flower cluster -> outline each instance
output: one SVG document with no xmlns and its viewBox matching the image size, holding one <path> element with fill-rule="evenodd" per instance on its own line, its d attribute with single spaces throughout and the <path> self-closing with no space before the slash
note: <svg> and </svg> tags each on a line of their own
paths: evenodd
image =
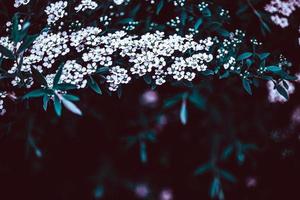
<svg viewBox="0 0 300 200">
<path fill-rule="evenodd" d="M 85 78 L 85 76 L 93 73 L 96 71 L 96 66 L 94 65 L 89 64 L 85 67 L 84 67 L 76 62 L 76 60 L 69 60 L 64 64 L 62 74 L 60 78 L 60 82 L 67 83 L 69 83 L 77 86 L 78 90 L 80 88 L 85 88 L 87 83 L 87 80 L 83 78 Z"/>
<path fill-rule="evenodd" d="M 135 34 L 130 31 L 144 22 L 137 21 L 133 18 L 129 20 L 123 11 L 112 12 L 113 4 L 127 4 L 129 0 L 121 1 L 110 1 L 107 5 L 110 14 L 104 13 L 100 16 L 100 21 L 84 26 L 79 18 L 71 23 L 62 20 L 68 15 L 66 10 L 67 6 L 71 9 L 73 5 L 68 1 L 59 1 L 48 4 L 45 10 L 47 17 L 47 24 L 50 25 L 49 29 L 44 29 L 32 44 L 21 52 L 17 51 L 24 41 L 12 42 L 10 37 L 0 37 L 0 44 L 16 56 L 11 65 L 4 66 L 12 86 L 31 88 L 35 84 L 40 84 L 41 88 L 48 87 L 60 93 L 57 84 L 53 85 L 55 75 L 61 72 L 59 84 L 72 85 L 79 89 L 88 87 L 98 91 L 97 86 L 93 85 L 93 77 L 97 76 L 97 80 L 101 79 L 101 83 L 105 83 L 109 91 L 117 91 L 121 85 L 127 84 L 133 79 L 144 78 L 147 83 L 153 86 L 162 85 L 167 82 L 180 81 L 189 82 L 200 76 L 229 74 L 235 74 L 248 81 L 252 85 L 251 77 L 265 75 L 266 71 L 265 66 L 257 67 L 245 67 L 245 63 L 251 65 L 249 58 L 257 56 L 249 52 L 250 56 L 242 60 L 237 59 L 240 53 L 240 47 L 245 40 L 245 33 L 239 30 L 221 36 L 208 36 L 204 38 L 200 38 L 194 23 L 190 28 L 187 21 L 187 32 L 178 29 L 183 13 L 165 24 L 176 29 L 170 34 L 156 29 L 152 22 L 148 24 L 153 30 Z M 97 1 L 89 0 L 81 0 L 79 4 L 76 3 L 75 12 L 90 10 L 102 7 Z M 114 17 L 120 18 L 124 16 L 122 24 L 117 30 L 108 26 Z M 196 9 L 201 12 L 207 12 L 209 4 L 203 2 L 196 5 Z M 186 0 L 167 0 L 178 7 L 185 5 Z M 228 11 L 220 9 L 218 15 L 227 16 Z M 150 3 L 159 6 L 161 1 L 150 0 Z M 35 73 L 40 73 L 40 79 L 46 79 L 41 81 L 37 80 Z M 259 42 L 252 40 L 253 45 L 259 46 Z M 198 25 L 205 22 L 195 19 Z M 99 72 L 101 68 L 106 68 L 105 72 Z M 22 30 L 22 26 L 20 25 L 18 32 Z M 53 28 L 57 23 L 59 28 Z M 10 22 L 10 27 L 15 22 Z"/>
<path fill-rule="evenodd" d="M 13 51 L 14 49 L 14 45 L 12 41 L 11 42 L 8 36 L 5 37 L 0 37 L 0 45 L 1 45 L 7 48 L 8 50 Z M 0 53 L 0 57 L 4 56 L 4 58 L 6 58 L 5 56 L 1 54 L 1 51 Z"/>
<path fill-rule="evenodd" d="M 300 8 L 300 0 L 290 0 L 286 1 L 278 0 L 272 0 L 270 3 L 265 6 L 265 10 L 270 13 L 272 13 L 271 20 L 277 25 L 278 25 L 283 28 L 289 26 L 288 17 L 297 9 L 295 8 Z"/>
<path fill-rule="evenodd" d="M 115 66 L 110 69 L 110 75 L 109 75 L 105 78 L 107 79 L 107 83 L 109 83 L 109 90 L 114 91 L 116 91 L 118 89 L 119 85 L 124 84 L 128 84 L 131 79 L 132 78 L 128 76 L 128 71 L 126 69 L 122 68 L 119 66 Z"/>
<path fill-rule="evenodd" d="M 45 12 L 48 16 L 47 21 L 49 26 L 50 25 L 55 24 L 58 20 L 64 17 L 68 13 L 65 10 L 68 4 L 68 2 L 66 1 L 59 1 L 55 3 L 52 3 L 48 6 L 46 7 Z"/>
<path fill-rule="evenodd" d="M 29 0 L 15 0 L 14 7 L 18 8 L 19 7 L 22 5 L 26 5 L 31 1 Z"/>
<path fill-rule="evenodd" d="M 98 6 L 98 5 L 95 1 L 89 0 L 82 0 L 80 4 L 76 7 L 75 8 L 75 9 L 78 13 L 79 11 L 92 10 L 96 9 Z"/>
</svg>

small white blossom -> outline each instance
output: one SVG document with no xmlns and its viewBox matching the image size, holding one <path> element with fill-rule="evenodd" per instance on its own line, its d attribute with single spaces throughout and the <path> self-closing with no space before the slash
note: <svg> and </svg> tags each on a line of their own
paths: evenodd
<svg viewBox="0 0 300 200">
<path fill-rule="evenodd" d="M 127 71 L 126 69 L 122 68 L 119 66 L 115 66 L 110 69 L 110 76 L 109 74 L 106 78 L 107 83 L 109 83 L 109 90 L 114 91 L 116 91 L 122 83 L 123 84 L 128 84 L 131 79 L 132 78 L 128 76 Z"/>
<path fill-rule="evenodd" d="M 88 10 L 93 10 L 97 8 L 98 6 L 98 5 L 95 1 L 89 0 L 82 0 L 80 4 L 76 7 L 75 8 L 76 12 Z"/>
<path fill-rule="evenodd" d="M 45 12 L 48 16 L 47 21 L 49 26 L 50 25 L 51 25 L 58 21 L 61 17 L 62 18 L 67 15 L 67 11 L 66 13 L 65 8 L 67 7 L 68 3 L 67 1 L 59 1 L 55 3 L 52 3 L 48 6 L 46 7 Z"/>
<path fill-rule="evenodd" d="M 19 7 L 22 5 L 26 5 L 31 1 L 29 0 L 15 0 L 14 7 L 18 8 Z"/>
</svg>

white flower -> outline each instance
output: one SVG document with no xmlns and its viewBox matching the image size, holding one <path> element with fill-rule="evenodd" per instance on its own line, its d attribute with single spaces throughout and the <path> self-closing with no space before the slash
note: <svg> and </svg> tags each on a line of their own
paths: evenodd
<svg viewBox="0 0 300 200">
<path fill-rule="evenodd" d="M 109 70 L 110 74 L 111 75 L 106 76 L 106 82 L 109 83 L 109 90 L 112 91 L 116 91 L 119 87 L 119 85 L 124 84 L 128 84 L 131 79 L 132 78 L 128 76 L 127 71 L 126 69 L 122 68 L 119 66 L 114 66 Z"/>
<path fill-rule="evenodd" d="M 46 7 L 45 12 L 48 16 L 47 21 L 49 26 L 50 25 L 51 25 L 58 21 L 59 19 L 64 17 L 68 13 L 65 10 L 66 6 L 67 8 L 68 2 L 66 1 L 59 1 L 55 3 L 52 3 L 48 6 Z"/>
<path fill-rule="evenodd" d="M 25 5 L 29 3 L 31 1 L 29 0 L 15 0 L 14 7 L 18 8 L 19 7 L 22 5 Z"/>
<path fill-rule="evenodd" d="M 114 3 L 118 5 L 120 5 L 125 1 L 123 0 L 114 0 Z"/>
<path fill-rule="evenodd" d="M 95 2 L 91 0 L 82 0 L 80 4 L 76 7 L 75 8 L 75 9 L 78 13 L 79 11 L 92 10 L 96 9 L 98 6 L 99 5 Z"/>
</svg>

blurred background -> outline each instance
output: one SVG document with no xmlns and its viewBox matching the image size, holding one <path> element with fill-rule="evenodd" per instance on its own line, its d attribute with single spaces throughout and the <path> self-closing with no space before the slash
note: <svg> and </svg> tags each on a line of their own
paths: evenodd
<svg viewBox="0 0 300 200">
<path fill-rule="evenodd" d="M 5 199 L 114 199 L 118 200 L 129 199 L 157 199 L 161 200 L 184 199 L 210 199 L 213 188 L 218 185 L 219 194 L 224 193 L 225 199 L 235 200 L 260 199 L 300 199 L 298 186 L 300 164 L 299 159 L 300 129 L 300 83 L 293 83 L 295 89 L 287 102 L 271 102 L 266 82 L 261 82 L 261 87 L 253 89 L 253 96 L 248 95 L 242 87 L 238 77 L 224 80 L 197 80 L 197 87 L 189 87 L 179 84 L 166 84 L 153 90 L 142 80 L 137 81 L 124 87 L 120 99 L 117 94 L 100 96 L 88 90 L 81 97 L 80 107 L 83 111 L 83 117 L 77 117 L 65 109 L 61 118 L 56 117 L 52 107 L 46 112 L 42 111 L 41 100 L 35 100 L 22 104 L 9 103 L 7 107 L 8 112 L 0 118 L 0 198 Z M 232 23 L 227 27 L 245 30 L 249 37 L 254 36 L 263 43 L 263 47 L 271 52 L 280 52 L 293 64 L 292 73 L 298 73 L 300 64 L 300 47 L 298 42 L 300 9 L 294 13 L 290 27 L 284 29 L 270 24 L 272 32 L 264 36 L 259 27 L 257 17 L 249 10 L 243 14 L 234 15 L 244 1 L 213 1 L 226 8 L 232 13 Z M 7 6 L 8 16 L 1 15 L 1 24 L 5 23 L 15 11 L 4 2 L 0 0 L 0 6 Z M 258 1 L 255 5 L 258 10 L 262 10 L 267 1 Z M 165 7 L 165 15 L 173 15 Z M 221 174 L 221 179 L 217 178 L 216 171 Z M 215 163 L 212 171 L 209 163 Z M 39 21 L 38 16 L 32 20 Z M 185 94 L 186 100 L 181 99 Z"/>
</svg>

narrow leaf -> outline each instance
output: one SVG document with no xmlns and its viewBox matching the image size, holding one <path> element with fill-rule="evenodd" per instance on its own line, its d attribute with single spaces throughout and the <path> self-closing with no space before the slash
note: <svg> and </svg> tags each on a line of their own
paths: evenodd
<svg viewBox="0 0 300 200">
<path fill-rule="evenodd" d="M 81 110 L 72 102 L 68 100 L 67 99 L 62 97 L 61 100 L 63 104 L 67 109 L 73 113 L 81 116 L 82 114 Z"/>
<path fill-rule="evenodd" d="M 180 113 L 180 119 L 182 124 L 185 125 L 187 124 L 187 120 L 188 116 L 187 110 L 186 99 L 183 99 L 182 102 Z"/>
<path fill-rule="evenodd" d="M 245 90 L 246 90 L 248 94 L 252 95 L 252 91 L 250 83 L 248 80 L 243 78 L 242 81 L 243 86 Z"/>
<path fill-rule="evenodd" d="M 246 59 L 252 56 L 254 54 L 250 52 L 246 52 L 238 56 L 237 61 L 245 60 Z"/>
<path fill-rule="evenodd" d="M 58 96 L 56 94 L 54 97 L 54 107 L 55 111 L 58 116 L 61 116 L 62 112 L 62 107 L 61 102 Z"/>
</svg>

